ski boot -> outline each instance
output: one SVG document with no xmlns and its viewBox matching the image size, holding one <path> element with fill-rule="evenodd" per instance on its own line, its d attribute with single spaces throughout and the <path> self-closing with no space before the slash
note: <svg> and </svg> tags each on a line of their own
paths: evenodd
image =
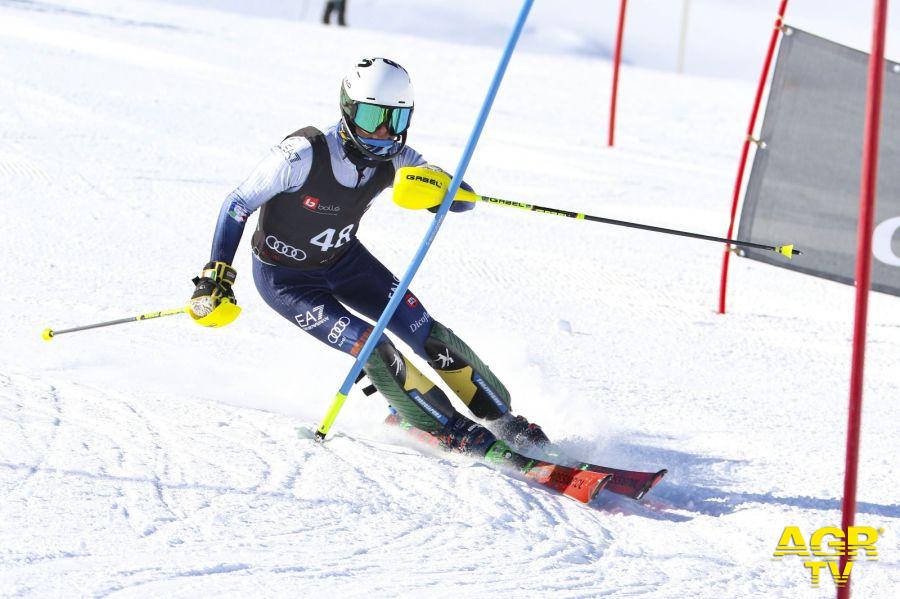
<svg viewBox="0 0 900 599">
<path fill-rule="evenodd" d="M 498 442 L 497 437 L 489 430 L 483 426 L 472 421 L 461 414 L 457 413 L 445 427 L 439 431 L 432 433 L 435 438 L 439 440 L 443 447 L 466 454 L 470 454 L 480 458 L 485 456 L 490 448 Z"/>
<path fill-rule="evenodd" d="M 521 415 L 514 415 L 508 413 L 491 422 L 492 426 L 498 437 L 519 448 L 531 446 L 541 448 L 551 443 L 539 425 L 530 422 Z"/>
</svg>

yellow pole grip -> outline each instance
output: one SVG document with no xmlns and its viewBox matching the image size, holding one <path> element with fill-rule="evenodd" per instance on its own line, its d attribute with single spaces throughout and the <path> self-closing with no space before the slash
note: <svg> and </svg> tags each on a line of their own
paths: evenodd
<svg viewBox="0 0 900 599">
<path fill-rule="evenodd" d="M 403 167 L 396 172 L 393 185 L 393 201 L 398 205 L 405 208 L 414 210 L 430 208 L 438 206 L 441 202 L 451 181 L 450 175 L 441 171 L 437 171 L 424 167 Z M 482 199 L 477 194 L 460 188 L 453 200 L 474 202 Z"/>
</svg>

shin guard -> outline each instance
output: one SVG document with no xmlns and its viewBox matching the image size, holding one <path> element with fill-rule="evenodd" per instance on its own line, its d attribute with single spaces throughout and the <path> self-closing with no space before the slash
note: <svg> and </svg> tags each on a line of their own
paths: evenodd
<svg viewBox="0 0 900 599">
<path fill-rule="evenodd" d="M 477 417 L 488 420 L 493 420 L 509 412 L 511 402 L 509 393 L 506 388 L 469 346 L 441 323 L 435 321 L 425 345 L 426 352 L 430 359 L 429 364 Z"/>
<path fill-rule="evenodd" d="M 364 368 L 366 375 L 375 387 L 401 415 L 406 420 L 419 429 L 429 432 L 436 432 L 445 428 L 457 413 L 442 390 L 427 378 L 389 342 L 381 342 L 373 351 Z"/>
</svg>

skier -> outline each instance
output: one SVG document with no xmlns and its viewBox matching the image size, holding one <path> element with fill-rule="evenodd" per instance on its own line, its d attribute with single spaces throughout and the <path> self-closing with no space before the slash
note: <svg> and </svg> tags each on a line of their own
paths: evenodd
<svg viewBox="0 0 900 599">
<path fill-rule="evenodd" d="M 264 301 L 291 323 L 332 347 L 356 357 L 373 329 L 371 323 L 350 312 L 348 308 L 377 320 L 395 290 L 399 280 L 367 250 L 357 237 L 361 219 L 375 198 L 392 183 L 395 170 L 405 166 L 428 166 L 421 155 L 405 144 L 414 108 L 413 88 L 407 70 L 387 58 L 364 58 L 345 75 L 340 90 L 341 121 L 323 131 L 308 126 L 289 135 L 269 153 L 223 203 L 216 226 L 210 260 L 196 279 L 189 309 L 194 319 L 215 320 L 216 311 L 236 305 L 232 286 L 236 277 L 232 262 L 249 214 L 261 210 L 252 240 L 254 282 Z M 456 411 L 443 391 L 416 368 L 384 334 L 364 365 L 364 373 L 404 420 L 440 439 L 445 446 L 482 456 L 499 437 L 515 445 L 548 443 L 540 427 L 510 412 L 510 393 L 475 352 L 451 330 L 433 318 L 416 295 L 408 290 L 387 327 L 435 370 L 475 416 L 488 422 L 491 431 Z M 453 202 L 452 212 L 471 210 L 473 203 Z"/>
<path fill-rule="evenodd" d="M 333 12 L 337 12 L 337 24 L 340 26 L 346 26 L 345 15 L 347 0 L 328 0 L 326 3 L 322 19 L 323 24 L 330 24 L 330 17 Z"/>
</svg>

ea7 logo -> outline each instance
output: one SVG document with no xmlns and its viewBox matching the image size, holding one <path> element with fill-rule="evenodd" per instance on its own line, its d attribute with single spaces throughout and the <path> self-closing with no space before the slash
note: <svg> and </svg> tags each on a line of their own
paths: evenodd
<svg viewBox="0 0 900 599">
<path fill-rule="evenodd" d="M 306 311 L 303 313 L 295 315 L 295 319 L 298 325 L 304 330 L 310 330 L 328 321 L 329 317 L 323 315 L 324 305 L 320 305 Z"/>
<path fill-rule="evenodd" d="M 787 526 L 782 533 L 773 555 L 776 560 L 786 556 L 811 557 L 824 558 L 820 560 L 808 560 L 803 562 L 804 567 L 810 570 L 812 586 L 818 587 L 822 568 L 826 568 L 837 586 L 843 586 L 847 584 L 854 562 L 862 551 L 869 561 L 876 561 L 878 555 L 876 544 L 879 534 L 884 530 L 866 526 L 849 526 L 846 536 L 841 528 L 833 526 L 822 527 L 813 532 L 807 545 L 800 528 L 795 526 Z M 847 557 L 846 565 L 841 572 L 838 560 L 846 553 Z"/>
<path fill-rule="evenodd" d="M 394 293 L 399 285 L 399 280 L 395 275 L 388 294 L 388 299 L 392 298 Z"/>
</svg>

